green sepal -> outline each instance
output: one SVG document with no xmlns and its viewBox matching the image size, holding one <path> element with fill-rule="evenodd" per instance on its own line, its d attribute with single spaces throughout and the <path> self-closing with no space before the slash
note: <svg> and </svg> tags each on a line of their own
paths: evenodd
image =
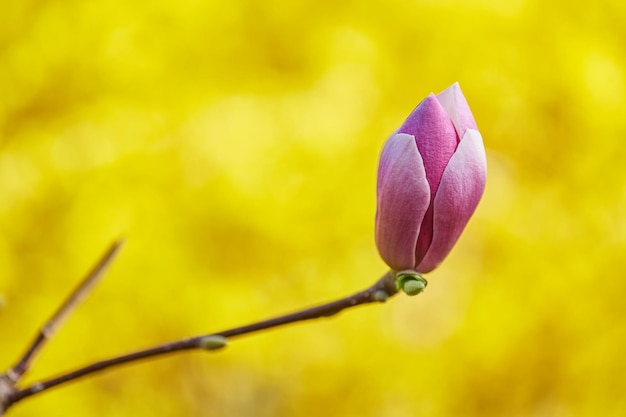
<svg viewBox="0 0 626 417">
<path fill-rule="evenodd" d="M 418 272 L 411 270 L 404 270 L 396 273 L 396 287 L 399 291 L 401 290 L 410 296 L 416 295 L 422 292 L 427 285 L 427 281 Z"/>
</svg>

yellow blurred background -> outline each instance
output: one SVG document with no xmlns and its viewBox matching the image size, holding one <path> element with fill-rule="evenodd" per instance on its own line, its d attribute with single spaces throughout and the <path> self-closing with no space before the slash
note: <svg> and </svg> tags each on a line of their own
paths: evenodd
<svg viewBox="0 0 626 417">
<path fill-rule="evenodd" d="M 626 255 L 626 50 L 626 6 L 620 1 L 572 2 L 543 0 L 415 1 L 140 1 L 4 0 L 0 14 L 0 296 L 0 368 L 10 367 L 42 322 L 114 239 L 126 235 L 129 243 L 103 282 L 49 345 L 27 379 L 31 382 L 116 354 L 170 340 L 236 326 L 345 295 L 370 285 L 386 270 L 375 249 L 373 237 L 376 163 L 383 142 L 422 98 L 459 80 L 487 146 L 489 170 L 485 196 L 457 247 L 439 269 L 428 276 L 430 287 L 419 297 L 398 296 L 386 304 L 362 307 L 329 319 L 237 339 L 224 352 L 180 354 L 111 371 L 25 400 L 8 413 L 13 416 L 445 416 L 626 416 Z"/>
</svg>

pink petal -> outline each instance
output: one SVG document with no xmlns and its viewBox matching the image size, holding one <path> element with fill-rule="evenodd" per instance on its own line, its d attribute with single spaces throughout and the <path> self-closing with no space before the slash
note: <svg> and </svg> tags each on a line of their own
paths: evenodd
<svg viewBox="0 0 626 417">
<path fill-rule="evenodd" d="M 382 178 L 386 176 L 389 169 L 389 166 L 392 161 L 388 155 L 390 151 L 387 149 L 397 142 L 392 140 L 396 135 L 398 131 L 396 129 L 390 136 L 385 143 L 381 152 L 381 156 L 379 159 L 378 174 L 377 181 L 377 185 L 376 189 L 380 191 Z"/>
<path fill-rule="evenodd" d="M 459 141 L 455 128 L 447 112 L 435 96 L 433 93 L 422 101 L 406 120 L 399 130 L 401 132 L 415 135 L 418 150 L 424 162 L 427 179 L 430 185 L 431 204 L 437 191 L 444 171 L 456 149 Z M 416 262 L 420 261 L 431 244 L 433 232 L 433 219 L 432 210 L 429 210 L 424 218 L 416 246 Z"/>
<path fill-rule="evenodd" d="M 486 179 L 486 158 L 483 143 L 480 133 L 476 130 L 468 129 L 446 169 L 434 200 L 433 238 L 430 247 L 416 269 L 419 272 L 427 273 L 437 267 L 449 253 L 458 239 L 476 208 L 484 190 Z"/>
<path fill-rule="evenodd" d="M 396 134 L 389 139 L 384 147 L 381 155 L 378 176 L 376 226 L 376 243 L 381 256 L 386 263 L 394 270 L 411 269 L 415 267 L 415 248 L 422 220 L 430 202 L 430 193 L 423 162 L 416 146 L 414 137 L 406 134 Z"/>
<path fill-rule="evenodd" d="M 459 86 L 458 81 L 436 96 L 438 100 L 453 122 L 459 138 L 463 137 L 467 129 L 472 129 L 477 130 L 476 124 L 467 102 Z"/>
<path fill-rule="evenodd" d="M 454 126 L 450 118 L 435 96 L 431 94 L 420 103 L 409 116 L 399 130 L 400 133 L 405 133 L 414 136 L 418 151 L 423 160 L 427 178 L 430 185 L 431 196 L 434 197 L 442 175 L 459 142 Z"/>
</svg>

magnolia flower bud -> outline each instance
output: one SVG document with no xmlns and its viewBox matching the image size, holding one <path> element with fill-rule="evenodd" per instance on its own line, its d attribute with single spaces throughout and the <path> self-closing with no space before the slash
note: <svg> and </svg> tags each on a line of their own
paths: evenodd
<svg viewBox="0 0 626 417">
<path fill-rule="evenodd" d="M 407 269 L 425 273 L 435 269 L 450 252 L 476 208 L 484 190 L 486 178 L 486 158 L 482 139 L 468 105 L 459 87 L 457 82 L 436 96 L 432 94 L 421 102 L 409 116 L 404 123 L 387 141 L 381 153 L 377 183 L 376 243 L 382 259 L 395 271 Z"/>
</svg>

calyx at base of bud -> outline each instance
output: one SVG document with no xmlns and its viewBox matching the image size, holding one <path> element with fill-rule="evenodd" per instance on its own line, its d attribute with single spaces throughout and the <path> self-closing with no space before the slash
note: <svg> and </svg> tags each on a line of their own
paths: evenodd
<svg viewBox="0 0 626 417">
<path fill-rule="evenodd" d="M 406 293 L 407 295 L 412 296 L 416 295 L 420 293 L 424 290 L 427 285 L 427 281 L 423 278 L 421 274 L 413 270 L 403 270 L 396 273 L 396 288 Z"/>
</svg>

